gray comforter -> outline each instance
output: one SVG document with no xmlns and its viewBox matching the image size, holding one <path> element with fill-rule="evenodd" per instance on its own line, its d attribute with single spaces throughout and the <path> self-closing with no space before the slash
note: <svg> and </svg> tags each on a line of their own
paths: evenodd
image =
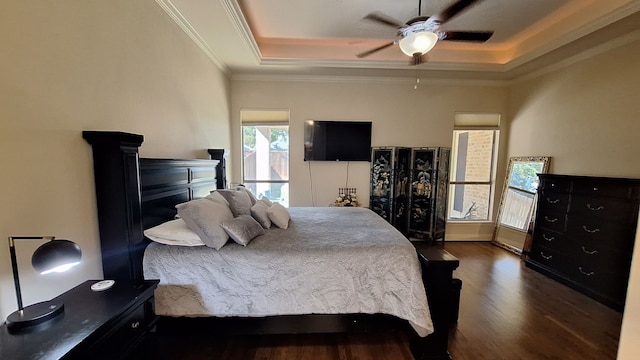
<svg viewBox="0 0 640 360">
<path fill-rule="evenodd" d="M 316 207 L 312 208 L 290 208 L 291 220 L 288 229 L 271 228 L 244 247 L 230 241 L 219 252 L 211 248 L 174 246 L 152 243 L 146 248 L 143 265 L 145 278 L 161 280 L 155 294 L 157 314 L 167 316 L 235 316 L 258 317 L 274 315 L 310 314 L 377 313 L 390 314 L 409 321 L 420 336 L 425 336 L 433 331 L 419 263 L 414 248 L 404 236 L 375 213 L 365 208 Z"/>
</svg>

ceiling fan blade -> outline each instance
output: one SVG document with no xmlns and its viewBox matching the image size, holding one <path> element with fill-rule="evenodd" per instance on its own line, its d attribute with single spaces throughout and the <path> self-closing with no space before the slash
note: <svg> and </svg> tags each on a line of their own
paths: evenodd
<svg viewBox="0 0 640 360">
<path fill-rule="evenodd" d="M 377 12 L 373 13 L 371 13 L 365 16 L 363 19 L 368 20 L 374 21 L 385 25 L 393 27 L 397 29 L 402 27 L 405 25 L 404 24 L 397 20 L 384 14 Z"/>
<path fill-rule="evenodd" d="M 382 50 L 395 44 L 396 43 L 392 41 L 383 45 L 369 50 L 358 54 L 356 55 L 358 58 L 362 58 L 370 55 L 381 50 Z"/>
<path fill-rule="evenodd" d="M 492 31 L 448 31 L 444 32 L 439 32 L 440 38 L 441 40 L 452 41 L 481 42 L 485 42 L 490 39 L 494 32 Z"/>
<path fill-rule="evenodd" d="M 441 24 L 448 22 L 452 18 L 457 15 L 464 10 L 474 4 L 481 0 L 457 0 L 452 4 L 440 13 L 432 17 Z"/>
</svg>

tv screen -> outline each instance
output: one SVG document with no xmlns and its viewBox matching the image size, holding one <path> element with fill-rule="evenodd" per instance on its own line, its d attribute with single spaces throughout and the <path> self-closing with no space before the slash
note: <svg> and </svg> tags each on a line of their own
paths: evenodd
<svg viewBox="0 0 640 360">
<path fill-rule="evenodd" d="M 304 161 L 370 161 L 372 122 L 340 121 L 307 121 L 305 124 L 305 142 Z"/>
</svg>

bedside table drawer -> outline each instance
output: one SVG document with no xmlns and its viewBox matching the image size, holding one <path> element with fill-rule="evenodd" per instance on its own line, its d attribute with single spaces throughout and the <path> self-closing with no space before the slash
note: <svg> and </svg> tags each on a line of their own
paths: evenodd
<svg viewBox="0 0 640 360">
<path fill-rule="evenodd" d="M 90 351 L 94 359 L 108 359 L 121 358 L 124 354 L 128 354 L 139 341 L 146 332 L 148 327 L 145 303 L 142 303 L 126 314 L 124 314 L 122 319 L 117 320 L 117 322 L 107 334 L 99 340 L 95 344 Z"/>
</svg>

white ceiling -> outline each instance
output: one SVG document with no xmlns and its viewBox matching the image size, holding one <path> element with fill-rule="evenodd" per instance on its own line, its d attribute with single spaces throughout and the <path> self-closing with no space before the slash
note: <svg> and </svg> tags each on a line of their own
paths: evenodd
<svg viewBox="0 0 640 360">
<path fill-rule="evenodd" d="M 482 44 L 441 41 L 429 53 L 427 62 L 418 66 L 409 66 L 409 58 L 395 45 L 363 59 L 356 58 L 356 54 L 397 39 L 395 29 L 362 18 L 371 12 L 380 12 L 403 22 L 418 15 L 418 0 L 156 0 L 216 64 L 233 76 L 265 74 L 290 74 L 297 75 L 410 77 L 419 74 L 425 77 L 505 80 L 514 78 L 543 67 L 554 64 L 599 48 L 617 46 L 640 37 L 640 0 L 483 0 L 463 11 L 443 26 L 443 30 L 491 30 L 495 33 L 490 40 Z M 422 0 L 421 15 L 436 15 L 455 0 Z"/>
</svg>

